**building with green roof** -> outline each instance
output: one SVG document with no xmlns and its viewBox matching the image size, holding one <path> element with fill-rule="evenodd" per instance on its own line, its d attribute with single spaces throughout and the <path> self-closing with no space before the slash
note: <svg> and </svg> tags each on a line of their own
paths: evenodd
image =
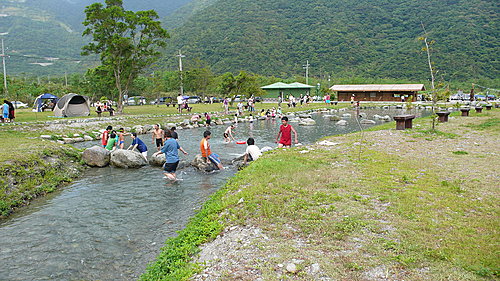
<svg viewBox="0 0 500 281">
<path fill-rule="evenodd" d="M 264 90 L 268 93 L 263 97 L 268 98 L 278 98 L 281 92 L 285 98 L 290 95 L 292 95 L 295 97 L 299 97 L 300 95 L 311 94 L 311 90 L 315 88 L 315 86 L 311 86 L 309 85 L 296 82 L 288 84 L 282 82 L 278 82 L 273 84 L 261 87 Z"/>
</svg>

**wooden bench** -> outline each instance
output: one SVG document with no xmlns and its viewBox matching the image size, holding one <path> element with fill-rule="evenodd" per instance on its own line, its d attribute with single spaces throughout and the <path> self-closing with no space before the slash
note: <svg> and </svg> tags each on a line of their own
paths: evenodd
<svg viewBox="0 0 500 281">
<path fill-rule="evenodd" d="M 463 116 L 469 116 L 469 114 L 470 108 L 461 108 L 460 110 L 462 114 L 460 115 Z"/>
<path fill-rule="evenodd" d="M 448 122 L 448 117 L 450 113 L 451 112 L 445 111 L 441 111 L 443 112 L 436 112 L 436 113 L 438 116 L 438 121 L 442 123 L 447 122 Z"/>
<path fill-rule="evenodd" d="M 475 107 L 476 113 L 481 113 L 483 108 L 484 107 Z"/>
<path fill-rule="evenodd" d="M 393 118 L 396 122 L 396 130 L 400 130 L 411 129 L 412 127 L 412 121 L 415 117 L 415 115 L 397 115 L 399 116 L 394 116 Z"/>
</svg>

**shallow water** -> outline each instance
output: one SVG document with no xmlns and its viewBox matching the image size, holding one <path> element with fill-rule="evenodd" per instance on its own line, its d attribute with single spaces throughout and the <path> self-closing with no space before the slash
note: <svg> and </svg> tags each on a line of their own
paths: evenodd
<svg viewBox="0 0 500 281">
<path fill-rule="evenodd" d="M 187 221 L 210 195 L 224 184 L 236 171 L 232 168 L 212 174 L 203 174 L 189 167 L 178 172 L 183 181 L 171 184 L 164 179 L 160 168 L 147 166 L 140 169 L 123 170 L 111 167 L 89 169 L 82 178 L 63 189 L 35 202 L 0 224 L 0 280 L 134 280 L 141 274 L 149 262 L 153 261 L 165 240 L 183 227 Z M 291 123 L 298 132 L 300 144 L 309 144 L 324 136 L 346 133 L 359 130 L 357 123 L 352 119 L 348 119 L 349 125 L 343 127 L 323 118 L 320 114 L 315 114 L 316 126 L 306 127 Z M 239 124 L 236 130 L 236 140 L 245 140 L 250 136 L 254 137 L 259 147 L 268 146 L 275 147 L 274 141 L 280 122 L 266 120 Z M 212 151 L 228 161 L 244 153 L 246 145 L 222 144 L 222 134 L 226 126 L 212 127 Z M 199 143 L 205 127 L 188 130 L 178 130 L 180 144 L 191 154 L 181 157 L 182 161 L 190 161 L 199 150 Z M 395 110 L 362 110 L 370 117 L 374 114 L 395 115 L 402 112 Z M 151 143 L 151 135 L 141 135 L 140 137 L 148 146 L 150 155 L 156 150 Z M 99 142 L 77 143 L 81 147 L 89 147 Z"/>
</svg>

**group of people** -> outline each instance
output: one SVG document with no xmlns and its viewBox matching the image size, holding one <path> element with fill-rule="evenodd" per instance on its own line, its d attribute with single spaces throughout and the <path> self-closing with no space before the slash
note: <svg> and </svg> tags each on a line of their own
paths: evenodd
<svg viewBox="0 0 500 281">
<path fill-rule="evenodd" d="M 3 123 L 10 123 L 14 122 L 15 116 L 15 108 L 13 104 L 9 101 L 5 99 L 1 107 L 2 116 L 1 121 Z"/>
<path fill-rule="evenodd" d="M 157 150 L 153 155 L 154 156 L 165 154 L 166 161 L 163 167 L 164 171 L 164 178 L 174 181 L 178 180 L 176 173 L 180 160 L 178 150 L 186 155 L 188 154 L 180 145 L 178 141 L 178 136 L 175 126 L 168 130 L 163 130 L 159 124 L 155 124 L 153 129 L 151 143 L 155 145 Z M 135 132 L 130 134 L 126 132 L 124 128 L 121 128 L 117 131 L 113 130 L 112 126 L 108 126 L 101 136 L 101 143 L 104 148 L 111 151 L 117 149 L 124 149 L 125 136 L 131 135 L 132 140 L 132 144 L 126 149 L 131 150 L 138 150 L 147 162 L 148 148 L 144 142 L 139 138 Z M 210 142 L 212 135 L 211 131 L 207 130 L 203 133 L 203 137 L 199 144 L 201 155 L 208 165 L 212 163 L 220 170 L 224 169 L 219 155 L 212 152 Z M 288 122 L 287 116 L 281 118 L 282 123 L 279 130 L 276 140 L 279 148 L 292 146 L 292 134 L 293 132 L 295 144 L 299 143 L 296 130 Z M 255 140 L 251 137 L 246 140 L 247 146 L 244 157 L 244 164 L 250 161 L 257 160 L 262 154 L 260 150 L 255 144 Z M 236 141 L 234 135 L 235 124 L 231 124 L 223 133 L 224 142 L 228 144 L 231 140 Z"/>
</svg>

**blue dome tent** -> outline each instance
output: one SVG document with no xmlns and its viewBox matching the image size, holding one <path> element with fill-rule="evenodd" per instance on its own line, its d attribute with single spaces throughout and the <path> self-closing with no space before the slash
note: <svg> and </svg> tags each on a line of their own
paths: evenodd
<svg viewBox="0 0 500 281">
<path fill-rule="evenodd" d="M 42 108 L 46 101 L 50 101 L 55 106 L 56 102 L 58 101 L 58 97 L 49 93 L 45 93 L 37 97 L 35 100 L 33 108 L 35 112 L 41 112 L 46 108 Z M 53 109 L 55 107 L 50 107 Z"/>
</svg>

